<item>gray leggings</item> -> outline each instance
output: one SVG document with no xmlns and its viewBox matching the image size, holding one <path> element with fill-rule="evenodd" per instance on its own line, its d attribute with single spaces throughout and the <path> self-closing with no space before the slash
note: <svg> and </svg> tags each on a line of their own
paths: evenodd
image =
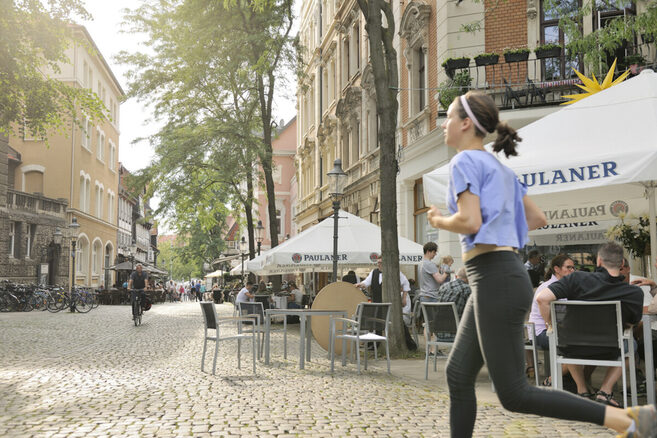
<svg viewBox="0 0 657 438">
<path fill-rule="evenodd" d="M 450 395 L 450 418 L 451 436 L 461 438 L 472 436 L 477 410 L 475 390 L 475 379 L 485 361 L 500 401 L 504 408 L 515 412 L 527 413 L 563 419 L 584 421 L 603 425 L 605 406 L 566 392 L 534 387 L 528 384 L 524 371 L 524 346 L 523 337 L 524 323 L 532 302 L 532 287 L 527 273 L 517 254 L 509 251 L 501 251 L 482 254 L 466 262 L 467 274 L 472 293 L 466 304 L 459 326 L 454 346 L 449 356 L 446 371 Z"/>
</svg>

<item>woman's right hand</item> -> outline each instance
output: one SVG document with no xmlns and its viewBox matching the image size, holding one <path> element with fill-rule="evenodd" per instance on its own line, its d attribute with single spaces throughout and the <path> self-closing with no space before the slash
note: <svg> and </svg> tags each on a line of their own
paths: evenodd
<svg viewBox="0 0 657 438">
<path fill-rule="evenodd" d="M 438 208 L 433 205 L 432 205 L 428 211 L 427 214 L 428 221 L 431 226 L 435 228 L 439 228 L 439 224 L 440 218 L 444 217 L 443 216 L 439 210 Z"/>
</svg>

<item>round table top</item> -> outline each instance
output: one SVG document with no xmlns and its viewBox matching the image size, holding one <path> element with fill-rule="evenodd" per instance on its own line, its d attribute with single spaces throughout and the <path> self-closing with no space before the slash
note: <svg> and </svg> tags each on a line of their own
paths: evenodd
<svg viewBox="0 0 657 438">
<path fill-rule="evenodd" d="M 317 295 L 314 300 L 311 308 L 314 310 L 342 310 L 346 312 L 346 317 L 351 318 L 355 313 L 359 303 L 368 301 L 362 291 L 350 283 L 339 281 L 325 286 Z M 328 351 L 330 323 L 330 316 L 313 316 L 311 320 L 311 327 L 314 338 L 321 347 Z M 336 342 L 335 348 L 336 354 L 341 354 L 341 342 Z"/>
</svg>

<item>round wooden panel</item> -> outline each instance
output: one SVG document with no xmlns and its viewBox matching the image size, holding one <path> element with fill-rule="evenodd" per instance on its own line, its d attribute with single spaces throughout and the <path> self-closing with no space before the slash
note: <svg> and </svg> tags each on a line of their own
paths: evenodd
<svg viewBox="0 0 657 438">
<path fill-rule="evenodd" d="M 339 281 L 330 284 L 323 288 L 317 295 L 311 307 L 314 310 L 345 310 L 348 318 L 352 318 L 359 303 L 367 301 L 367 297 L 360 290 L 350 283 Z M 313 316 L 311 319 L 311 327 L 314 338 L 321 347 L 328 351 L 330 325 L 329 316 Z M 341 342 L 336 342 L 335 348 L 336 354 L 341 354 Z"/>
</svg>

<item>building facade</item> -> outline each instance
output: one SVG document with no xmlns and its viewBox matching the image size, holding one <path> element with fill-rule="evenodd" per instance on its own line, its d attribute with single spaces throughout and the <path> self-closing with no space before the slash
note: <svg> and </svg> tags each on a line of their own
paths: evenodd
<svg viewBox="0 0 657 438">
<path fill-rule="evenodd" d="M 296 229 L 292 227 L 294 214 L 292 200 L 292 196 L 296 193 L 295 166 L 297 119 L 293 118 L 286 124 L 282 119 L 272 143 L 272 174 L 274 185 L 278 231 L 278 239 L 279 243 L 296 234 Z M 255 207 L 254 216 L 261 221 L 264 227 L 261 251 L 271 248 L 270 225 L 266 192 L 260 184 L 254 193 L 258 203 Z"/>
<path fill-rule="evenodd" d="M 348 176 L 342 204 L 343 209 L 378 224 L 379 191 L 378 186 L 378 158 L 379 154 L 373 76 L 367 61 L 369 57 L 367 40 L 364 30 L 364 21 L 356 1 L 314 0 L 302 4 L 299 36 L 303 48 L 304 74 L 297 91 L 298 110 L 297 147 L 297 178 L 298 184 L 296 212 L 296 221 L 300 231 L 332 214 L 332 204 L 328 192 L 327 172 L 331 170 L 335 159 L 340 157 L 343 169 Z"/>
<path fill-rule="evenodd" d="M 67 132 L 53 134 L 48 140 L 48 144 L 38 138 L 11 136 L 8 144 L 21 154 L 22 161 L 13 172 L 15 187 L 20 191 L 31 194 L 41 194 L 50 198 L 65 199 L 68 204 L 66 223 L 71 223 L 72 216 L 76 218 L 80 226 L 77 242 L 76 267 L 76 284 L 95 287 L 103 285 L 114 274 L 107 269 L 113 263 L 116 253 L 119 127 L 119 103 L 125 95 L 114 75 L 84 26 L 73 26 L 75 33 L 83 39 L 83 43 L 74 40 L 66 52 L 69 62 L 60 64 L 60 72 L 48 72 L 50 77 L 77 87 L 86 87 L 95 93 L 105 105 L 108 117 L 104 122 L 95 123 L 84 114 L 80 114 L 80 121 L 70 121 Z"/>
<path fill-rule="evenodd" d="M 444 143 L 441 126 L 447 107 L 455 95 L 474 89 L 487 93 L 494 99 L 501 111 L 500 117 L 517 129 L 558 110 L 566 95 L 578 92 L 578 80 L 572 68 L 583 71 L 582 56 L 562 50 L 559 54 L 540 58 L 532 50 L 545 43 L 566 44 L 565 37 L 558 27 L 558 17 L 547 9 L 544 0 L 510 0 L 506 2 L 437 2 L 433 0 L 415 0 L 410 2 L 392 1 L 396 24 L 395 46 L 398 54 L 399 83 L 397 137 L 399 167 L 397 197 L 399 234 L 421 244 L 431 241 L 438 241 L 440 255 L 451 255 L 459 260 L 461 249 L 455 234 L 428 227 L 422 180 L 423 175 L 447 163 L 454 154 Z M 326 174 L 332 167 L 334 158 L 341 158 L 348 180 L 341 208 L 377 224 L 379 213 L 378 163 L 379 153 L 374 89 L 363 17 L 354 0 L 308 0 L 302 4 L 299 37 L 303 49 L 304 72 L 297 90 L 298 137 L 297 160 L 298 197 L 295 217 L 299 228 L 303 229 L 331 214 L 331 202 L 328 198 Z M 611 18 L 634 14 L 645 8 L 645 2 L 633 3 L 618 1 L 603 6 L 581 20 L 584 33 L 606 25 Z M 620 64 L 628 54 L 641 54 L 651 63 L 652 46 L 638 36 L 616 53 Z M 503 52 L 508 49 L 529 49 L 529 56 L 523 60 L 504 59 Z M 451 68 L 443 65 L 448 58 L 469 57 L 464 66 Z M 488 65 L 476 56 L 493 52 L 499 55 L 496 62 Z M 474 32 L 464 31 L 463 24 L 480 23 L 480 30 Z"/>
</svg>

